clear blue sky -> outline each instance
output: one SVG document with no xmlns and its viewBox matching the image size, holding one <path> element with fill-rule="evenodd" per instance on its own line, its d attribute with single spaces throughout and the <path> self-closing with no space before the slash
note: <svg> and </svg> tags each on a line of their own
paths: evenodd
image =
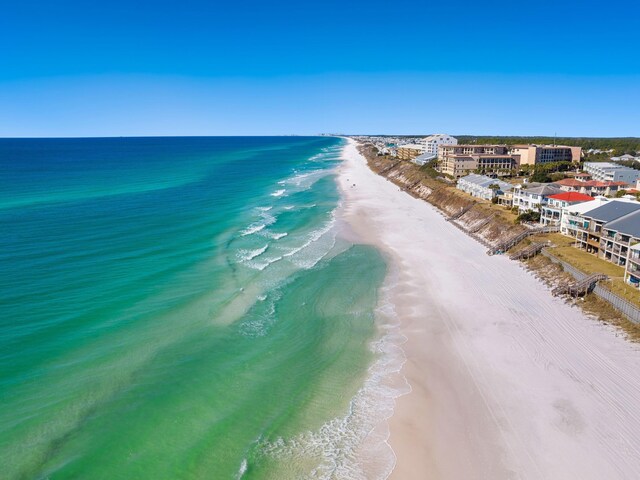
<svg viewBox="0 0 640 480">
<path fill-rule="evenodd" d="M 640 136 L 640 6 L 633 0 L 508 2 L 503 0 L 442 2 L 396 0 L 392 2 L 375 1 L 179 1 L 43 2 L 15 1 L 5 3 L 0 12 L 0 136 L 36 136 L 309 134 L 321 132 L 369 133 L 448 133 L 610 136 Z"/>
</svg>

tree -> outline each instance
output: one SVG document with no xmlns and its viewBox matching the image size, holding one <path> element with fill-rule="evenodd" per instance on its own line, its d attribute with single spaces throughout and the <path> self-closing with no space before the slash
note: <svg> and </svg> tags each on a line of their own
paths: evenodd
<svg viewBox="0 0 640 480">
<path fill-rule="evenodd" d="M 529 179 L 533 182 L 546 183 L 551 181 L 551 179 L 549 175 L 542 169 L 538 170 L 537 168 Z"/>
<path fill-rule="evenodd" d="M 623 189 L 619 189 L 621 190 L 618 190 L 615 196 L 616 198 L 620 198 L 627 194 L 627 191 Z"/>
</svg>

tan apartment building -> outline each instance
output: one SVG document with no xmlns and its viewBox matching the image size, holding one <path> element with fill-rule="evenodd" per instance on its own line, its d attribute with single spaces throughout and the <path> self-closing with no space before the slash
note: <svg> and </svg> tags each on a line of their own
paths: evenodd
<svg viewBox="0 0 640 480">
<path fill-rule="evenodd" d="M 424 153 L 424 146 L 415 144 L 408 144 L 402 145 L 397 147 L 397 157 L 401 160 L 405 160 L 409 161 L 415 158 Z"/>
<path fill-rule="evenodd" d="M 519 165 L 535 165 L 556 162 L 566 161 L 576 163 L 580 162 L 581 154 L 581 147 L 563 146 L 537 145 L 515 145 L 510 148 L 509 153 L 516 157 Z"/>
<path fill-rule="evenodd" d="M 458 178 L 473 172 L 488 173 L 514 169 L 517 165 L 515 157 L 509 154 L 508 147 L 504 145 L 440 145 L 438 151 L 438 168 L 441 172 Z"/>
</svg>

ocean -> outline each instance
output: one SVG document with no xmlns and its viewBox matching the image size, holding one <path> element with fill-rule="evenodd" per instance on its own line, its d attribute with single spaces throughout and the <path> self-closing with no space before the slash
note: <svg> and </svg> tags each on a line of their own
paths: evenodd
<svg viewBox="0 0 640 480">
<path fill-rule="evenodd" d="M 393 461 L 369 435 L 390 409 L 383 376 L 390 365 L 379 323 L 380 292 L 386 273 L 385 261 L 373 247 L 351 243 L 341 236 L 335 219 L 341 200 L 334 176 L 345 140 L 319 137 L 187 137 L 177 138 L 0 139 L 0 476 L 4 479 L 216 479 L 385 478 Z M 367 456 L 376 458 L 378 466 L 365 465 Z"/>
</svg>

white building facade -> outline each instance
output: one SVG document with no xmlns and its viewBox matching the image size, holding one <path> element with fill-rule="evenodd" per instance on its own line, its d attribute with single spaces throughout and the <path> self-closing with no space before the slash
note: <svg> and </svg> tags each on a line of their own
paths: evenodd
<svg viewBox="0 0 640 480">
<path fill-rule="evenodd" d="M 471 174 L 459 179 L 457 183 L 457 188 L 473 196 L 487 200 L 491 200 L 498 195 L 510 191 L 513 185 L 486 176 L 474 174 Z"/>
<path fill-rule="evenodd" d="M 587 173 L 591 174 L 592 178 L 597 181 L 603 181 L 624 182 L 633 186 L 640 177 L 640 170 L 636 170 L 631 168 L 607 162 L 585 162 L 583 168 Z"/>
<path fill-rule="evenodd" d="M 439 145 L 458 145 L 458 140 L 454 137 L 447 134 L 435 134 L 424 138 L 420 142 L 424 147 L 424 153 L 432 154 L 437 155 Z"/>
<path fill-rule="evenodd" d="M 525 184 L 520 186 L 515 187 L 513 197 L 513 207 L 518 207 L 519 212 L 522 213 L 529 211 L 540 211 L 545 204 L 546 206 L 548 197 L 558 194 L 563 192 L 561 188 L 553 184 L 542 184 L 538 186 L 529 185 Z"/>
</svg>

